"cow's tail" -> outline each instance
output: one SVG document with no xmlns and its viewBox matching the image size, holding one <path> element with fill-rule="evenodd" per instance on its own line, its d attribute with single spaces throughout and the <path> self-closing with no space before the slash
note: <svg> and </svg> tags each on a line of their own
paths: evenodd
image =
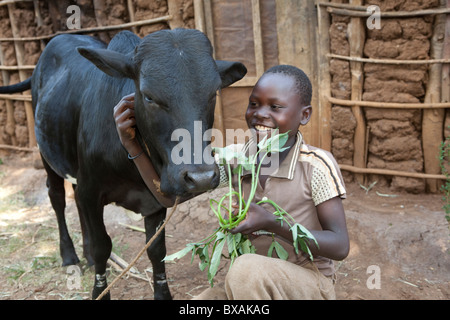
<svg viewBox="0 0 450 320">
<path fill-rule="evenodd" d="M 22 92 L 28 90 L 31 88 L 31 77 L 24 81 L 13 85 L 5 86 L 0 87 L 0 94 L 4 94 Z"/>
</svg>

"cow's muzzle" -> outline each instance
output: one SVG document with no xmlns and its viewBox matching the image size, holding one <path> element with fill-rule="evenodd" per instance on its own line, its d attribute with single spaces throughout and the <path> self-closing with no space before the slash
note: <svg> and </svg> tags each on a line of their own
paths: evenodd
<svg viewBox="0 0 450 320">
<path fill-rule="evenodd" d="M 215 188 L 219 183 L 220 178 L 218 169 L 216 165 L 212 165 L 210 166 L 206 166 L 206 168 L 203 166 L 199 168 L 189 166 L 181 171 L 181 176 L 185 185 L 185 188 L 188 193 L 198 193 L 207 191 Z"/>
</svg>

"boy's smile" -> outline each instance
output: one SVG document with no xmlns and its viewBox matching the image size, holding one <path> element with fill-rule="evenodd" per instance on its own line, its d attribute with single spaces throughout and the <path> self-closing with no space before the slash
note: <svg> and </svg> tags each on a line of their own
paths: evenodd
<svg viewBox="0 0 450 320">
<path fill-rule="evenodd" d="M 258 140 L 262 139 L 266 135 L 272 130 L 279 128 L 279 133 L 284 133 L 289 131 L 289 138 L 286 146 L 291 145 L 295 142 L 297 131 L 300 125 L 304 125 L 309 121 L 311 114 L 311 106 L 302 106 L 301 98 L 296 87 L 295 81 L 293 77 L 279 73 L 267 73 L 261 77 L 255 86 L 249 99 L 249 104 L 245 116 L 249 129 L 255 129 Z"/>
</svg>

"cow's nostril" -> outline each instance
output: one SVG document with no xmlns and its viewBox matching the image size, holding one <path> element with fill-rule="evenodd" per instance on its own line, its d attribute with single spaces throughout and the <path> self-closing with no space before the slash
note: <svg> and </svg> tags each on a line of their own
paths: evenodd
<svg viewBox="0 0 450 320">
<path fill-rule="evenodd" d="M 188 188 L 193 189 L 197 191 L 205 191 L 211 189 L 213 180 L 216 178 L 217 174 L 213 169 L 212 171 L 198 172 L 186 172 L 184 176 L 184 180 Z"/>
<path fill-rule="evenodd" d="M 194 180 L 189 172 L 186 172 L 184 178 L 184 179 L 186 183 L 189 187 L 195 187 L 195 180 Z"/>
</svg>

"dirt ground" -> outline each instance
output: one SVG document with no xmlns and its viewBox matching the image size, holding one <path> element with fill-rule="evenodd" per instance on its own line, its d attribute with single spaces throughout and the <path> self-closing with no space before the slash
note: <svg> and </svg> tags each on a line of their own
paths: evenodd
<svg viewBox="0 0 450 320">
<path fill-rule="evenodd" d="M 417 195 L 397 193 L 375 186 L 367 192 L 357 184 L 347 185 L 348 197 L 344 202 L 351 242 L 351 252 L 343 262 L 336 262 L 338 279 L 336 286 L 337 298 L 342 299 L 391 299 L 444 300 L 450 298 L 450 231 L 442 209 L 441 195 L 423 194 Z M 87 267 L 84 258 L 79 267 L 82 272 L 79 282 L 73 281 L 78 269 L 62 267 L 59 255 L 56 222 L 47 194 L 44 170 L 34 168 L 32 155 L 1 156 L 0 173 L 0 300 L 64 300 L 89 299 L 93 278 L 93 271 Z M 217 190 L 180 205 L 168 224 L 166 233 L 168 253 L 172 253 L 183 248 L 186 243 L 199 240 L 211 233 L 216 224 L 207 202 L 210 197 L 217 197 L 223 191 Z M 145 238 L 142 232 L 133 230 L 127 226 L 143 227 L 143 220 L 138 221 L 119 207 L 110 205 L 105 208 L 105 219 L 108 231 L 113 240 L 114 252 L 126 261 L 131 261 L 143 246 Z M 175 263 L 166 264 L 171 292 L 174 299 L 190 299 L 208 287 L 206 274 L 198 269 L 197 260 L 190 264 L 190 257 L 186 256 Z M 148 280 L 151 275 L 151 265 L 145 254 L 135 265 L 136 273 L 121 280 L 111 289 L 112 299 L 131 300 L 146 300 L 153 299 L 152 287 Z M 79 256 L 81 256 L 81 231 L 73 199 L 67 195 L 67 221 Z M 228 263 L 224 263 L 216 277 L 217 281 L 223 280 Z M 110 282 L 119 274 L 116 267 L 111 267 L 108 278 Z"/>
</svg>

